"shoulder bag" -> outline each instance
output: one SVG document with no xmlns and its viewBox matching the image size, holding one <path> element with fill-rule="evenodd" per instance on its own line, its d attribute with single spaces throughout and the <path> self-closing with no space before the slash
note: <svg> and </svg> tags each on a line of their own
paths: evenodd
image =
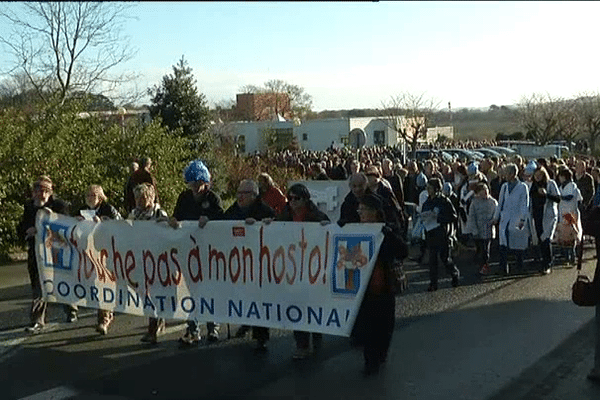
<svg viewBox="0 0 600 400">
<path fill-rule="evenodd" d="M 600 299 L 598 287 L 597 289 L 595 282 L 590 280 L 587 276 L 581 273 L 580 267 L 578 267 L 577 272 L 577 277 L 572 287 L 572 301 L 577 305 L 583 307 L 595 306 L 598 305 Z"/>
</svg>

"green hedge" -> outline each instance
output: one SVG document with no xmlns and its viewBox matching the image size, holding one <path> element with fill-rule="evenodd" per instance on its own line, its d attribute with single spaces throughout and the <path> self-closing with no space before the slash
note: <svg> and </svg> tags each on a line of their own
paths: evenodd
<svg viewBox="0 0 600 400">
<path fill-rule="evenodd" d="M 0 259 L 7 259 L 9 253 L 23 244 L 16 235 L 16 228 L 22 214 L 24 201 L 30 196 L 31 184 L 41 174 L 48 174 L 54 182 L 56 196 L 70 202 L 72 214 L 84 205 L 85 191 L 90 184 L 101 184 L 110 202 L 124 213 L 124 187 L 130 173 L 129 168 L 131 162 L 145 156 L 152 157 L 161 206 L 171 215 L 178 195 L 185 187 L 182 171 L 190 160 L 200 158 L 207 164 L 213 176 L 213 188 L 223 199 L 226 206 L 233 203 L 238 184 L 243 179 L 249 178 L 256 179 L 260 172 L 269 172 L 284 192 L 287 181 L 301 178 L 293 171 L 277 167 L 262 160 L 257 163 L 250 158 L 237 157 L 226 147 L 214 147 L 212 139 L 206 134 L 193 140 L 181 138 L 176 132 L 168 132 L 158 119 L 146 126 L 133 122 L 124 127 L 92 117 L 82 118 L 78 116 L 79 107 L 74 107 L 58 112 L 49 110 L 42 114 L 28 115 L 12 110 L 0 110 L 0 135 L 3 139 L 0 143 Z"/>
<path fill-rule="evenodd" d="M 123 196 L 131 162 L 144 156 L 149 156 L 154 160 L 156 177 L 162 202 L 169 212 L 184 185 L 180 172 L 193 155 L 188 140 L 169 133 L 156 121 L 146 126 L 133 122 L 124 127 L 94 118 L 80 118 L 76 108 L 58 112 L 49 111 L 36 115 L 27 115 L 11 110 L 0 111 L 0 135 L 3 139 L 0 143 L 0 222 L 1 237 L 0 252 L 4 259 L 9 251 L 21 243 L 16 236 L 16 227 L 22 214 L 24 201 L 30 196 L 31 183 L 41 174 L 47 174 L 52 178 L 57 196 L 71 203 L 72 212 L 84 205 L 85 191 L 90 184 L 101 184 L 110 202 L 123 211 Z"/>
</svg>

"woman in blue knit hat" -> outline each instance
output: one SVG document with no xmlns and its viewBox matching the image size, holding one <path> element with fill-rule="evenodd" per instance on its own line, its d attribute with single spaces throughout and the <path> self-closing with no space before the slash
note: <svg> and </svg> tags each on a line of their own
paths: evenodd
<svg viewBox="0 0 600 400">
<path fill-rule="evenodd" d="M 211 190 L 211 175 L 205 164 L 200 160 L 194 160 L 185 167 L 183 172 L 183 176 L 188 188 L 179 195 L 170 224 L 173 228 L 178 226 L 178 221 L 198 221 L 199 225 L 203 227 L 209 220 L 216 220 L 223 219 L 224 209 L 222 205 L 222 201 L 218 194 Z M 184 336 L 180 339 L 180 343 L 185 346 L 192 346 L 197 345 L 200 341 L 200 335 L 197 321 L 189 319 L 187 328 Z M 218 340 L 218 325 L 212 322 L 207 322 L 207 340 L 213 342 Z"/>
</svg>

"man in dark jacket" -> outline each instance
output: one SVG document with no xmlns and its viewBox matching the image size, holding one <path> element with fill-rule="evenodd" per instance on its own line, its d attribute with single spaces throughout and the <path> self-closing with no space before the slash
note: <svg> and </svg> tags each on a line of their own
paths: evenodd
<svg viewBox="0 0 600 400">
<path fill-rule="evenodd" d="M 420 192 L 419 188 L 417 187 L 417 183 L 416 179 L 419 174 L 418 164 L 414 161 L 410 161 L 407 167 L 408 173 L 404 180 L 403 186 L 404 192 L 404 201 L 410 203 L 414 204 L 418 204 L 420 200 L 418 200 Z"/>
<path fill-rule="evenodd" d="M 379 196 L 383 201 L 383 207 L 385 214 L 385 220 L 387 223 L 396 225 L 401 232 L 405 232 L 405 226 L 404 215 L 397 199 L 391 187 L 386 180 L 382 179 L 380 169 L 372 164 L 365 169 L 365 175 L 367 176 L 368 188 L 371 192 Z"/>
<path fill-rule="evenodd" d="M 275 211 L 260 199 L 258 184 L 252 180 L 243 180 L 238 186 L 236 202 L 229 207 L 225 212 L 224 219 L 229 220 L 243 220 L 248 224 L 252 224 L 257 221 L 269 218 L 273 219 L 276 215 Z M 261 352 L 266 350 L 266 343 L 269 338 L 269 329 L 265 327 L 252 327 L 252 337 L 257 340 L 257 345 L 256 350 Z M 243 337 L 251 328 L 246 325 L 242 325 L 236 333 L 236 337 Z"/>
<path fill-rule="evenodd" d="M 587 172 L 587 164 L 585 160 L 578 160 L 576 165 L 576 169 L 573 180 L 579 189 L 583 198 L 581 204 L 581 208 L 584 210 L 588 208 L 591 203 L 593 196 L 595 192 L 595 183 L 593 178 L 590 173 Z"/>
<path fill-rule="evenodd" d="M 35 223 L 37 211 L 43 208 L 48 208 L 54 212 L 62 214 L 68 214 L 68 204 L 60 199 L 54 197 L 53 192 L 53 183 L 49 176 L 40 176 L 33 185 L 32 195 L 31 199 L 27 200 L 24 206 L 24 212 L 18 228 L 19 236 L 25 239 L 28 245 L 28 270 L 31 283 L 33 298 L 32 304 L 30 312 L 31 324 L 25 330 L 31 333 L 39 333 L 44 327 L 47 304 L 42 297 L 42 291 L 35 251 L 35 236 L 36 232 Z M 65 310 L 68 321 L 72 322 L 77 319 L 77 309 L 71 306 L 66 305 Z"/>
<path fill-rule="evenodd" d="M 458 269 L 451 259 L 450 249 L 451 233 L 451 225 L 457 221 L 457 214 L 452 204 L 448 198 L 442 194 L 442 182 L 437 178 L 431 178 L 427 184 L 428 198 L 423 205 L 421 215 L 425 227 L 426 235 L 426 241 L 429 252 L 430 284 L 428 290 L 433 291 L 437 290 L 438 286 L 438 254 L 442 263 L 452 278 L 452 287 L 458 286 L 460 273 Z"/>
<path fill-rule="evenodd" d="M 236 197 L 237 199 L 225 212 L 224 219 L 229 220 L 244 220 L 250 224 L 265 218 L 274 218 L 276 215 L 275 211 L 259 198 L 259 189 L 257 183 L 252 180 L 244 180 L 239 184 Z"/>
<path fill-rule="evenodd" d="M 340 208 L 340 216 L 338 223 L 341 227 L 347 223 L 356 223 L 360 222 L 360 217 L 357 211 L 359 203 L 359 199 L 367 193 L 372 193 L 368 189 L 368 178 L 362 173 L 353 173 L 349 180 L 350 191 L 346 196 Z"/>
<path fill-rule="evenodd" d="M 382 178 L 386 180 L 390 183 L 392 190 L 397 200 L 401 210 L 404 210 L 404 194 L 402 181 L 401 181 L 399 176 L 395 173 L 393 169 L 393 165 L 392 161 L 388 158 L 384 158 L 382 162 Z"/>
</svg>

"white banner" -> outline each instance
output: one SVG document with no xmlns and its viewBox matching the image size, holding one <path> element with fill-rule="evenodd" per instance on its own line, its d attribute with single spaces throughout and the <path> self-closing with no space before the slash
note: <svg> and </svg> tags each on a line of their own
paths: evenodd
<svg viewBox="0 0 600 400">
<path fill-rule="evenodd" d="M 211 221 L 201 230 L 196 222 L 185 221 L 180 229 L 172 229 L 166 222 L 118 220 L 95 223 L 41 210 L 37 216 L 36 252 L 44 296 L 49 301 L 132 314 L 185 320 L 189 319 L 309 331 L 344 336 L 349 336 L 383 239 L 382 224 L 349 224 L 341 228 L 335 222 L 324 227 L 317 223 L 281 222 L 246 224 L 242 221 Z"/>
</svg>

